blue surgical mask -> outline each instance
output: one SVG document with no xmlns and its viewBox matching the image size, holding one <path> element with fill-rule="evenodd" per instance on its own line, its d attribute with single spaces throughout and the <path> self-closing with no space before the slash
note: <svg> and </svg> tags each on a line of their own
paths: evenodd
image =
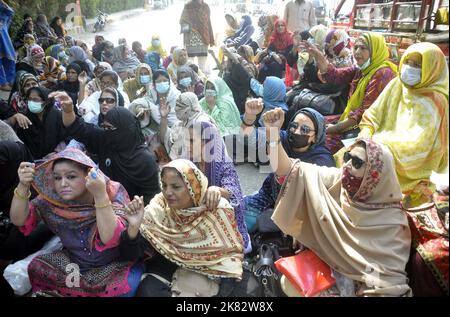
<svg viewBox="0 0 450 317">
<path fill-rule="evenodd" d="M 217 96 L 217 92 L 215 90 L 211 89 L 206 89 L 205 92 L 205 97 L 209 96 L 211 97 L 215 97 Z"/>
<path fill-rule="evenodd" d="M 409 86 L 414 86 L 421 82 L 421 68 L 418 68 L 407 65 L 408 64 L 403 64 L 401 69 L 400 78 L 403 83 Z"/>
<path fill-rule="evenodd" d="M 191 86 L 192 82 L 192 79 L 189 77 L 185 77 L 187 78 L 184 78 L 180 80 L 179 79 L 179 84 L 183 86 L 183 87 L 187 87 Z"/>
<path fill-rule="evenodd" d="M 152 43 L 152 45 L 156 47 L 160 45 L 160 40 L 153 40 Z"/>
<path fill-rule="evenodd" d="M 43 111 L 43 103 L 41 102 L 37 102 L 30 100 L 29 100 L 27 104 L 28 106 L 29 111 L 35 114 L 39 113 Z"/>
<path fill-rule="evenodd" d="M 156 83 L 155 86 L 156 91 L 160 94 L 165 94 L 169 91 L 170 87 L 170 85 L 168 81 L 163 81 L 165 82 Z"/>
<path fill-rule="evenodd" d="M 263 97 L 264 92 L 263 85 L 257 80 L 253 78 L 252 78 L 250 82 L 250 87 L 253 92 L 259 97 Z"/>
<path fill-rule="evenodd" d="M 141 74 L 140 79 L 141 84 L 146 85 L 150 83 L 151 82 L 151 78 L 150 75 L 142 75 Z"/>
<path fill-rule="evenodd" d="M 363 70 L 370 66 L 371 62 L 371 58 L 369 58 L 361 67 L 360 65 L 360 69 Z"/>
</svg>

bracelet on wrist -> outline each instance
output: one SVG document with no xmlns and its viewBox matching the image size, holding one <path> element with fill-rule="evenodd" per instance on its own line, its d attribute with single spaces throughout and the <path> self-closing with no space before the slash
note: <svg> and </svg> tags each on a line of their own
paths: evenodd
<svg viewBox="0 0 450 317">
<path fill-rule="evenodd" d="M 100 205 L 96 204 L 94 205 L 96 209 L 101 209 L 109 207 L 112 207 L 112 204 L 109 200 L 107 203 Z"/>
<path fill-rule="evenodd" d="M 26 195 L 26 196 L 21 195 L 18 191 L 18 190 L 17 186 L 14 191 L 14 195 L 18 198 L 22 200 L 29 200 L 29 199 L 31 196 L 31 192 L 29 189 L 28 192 Z"/>
<path fill-rule="evenodd" d="M 248 124 L 243 118 L 242 122 L 245 126 L 252 127 L 254 126 L 254 122 L 256 121 L 254 121 L 250 124 Z"/>
</svg>

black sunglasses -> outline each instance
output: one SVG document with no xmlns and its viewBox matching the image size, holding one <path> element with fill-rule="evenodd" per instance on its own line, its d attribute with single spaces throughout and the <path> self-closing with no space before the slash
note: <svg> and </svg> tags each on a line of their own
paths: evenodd
<svg viewBox="0 0 450 317">
<path fill-rule="evenodd" d="M 300 133 L 304 135 L 306 135 L 310 133 L 311 132 L 315 132 L 315 130 L 306 125 L 301 125 L 300 128 Z M 298 123 L 294 122 L 291 122 L 288 129 L 295 130 L 299 127 Z"/>
<path fill-rule="evenodd" d="M 103 104 L 101 103 L 105 102 L 109 104 L 113 104 L 117 101 L 113 98 L 99 98 L 98 100 L 99 104 Z"/>
<path fill-rule="evenodd" d="M 366 162 L 356 156 L 352 156 L 349 152 L 345 152 L 344 155 L 343 160 L 344 158 L 344 162 L 348 162 L 351 158 L 352 162 L 352 164 L 355 169 L 360 169 L 365 163 Z"/>
</svg>

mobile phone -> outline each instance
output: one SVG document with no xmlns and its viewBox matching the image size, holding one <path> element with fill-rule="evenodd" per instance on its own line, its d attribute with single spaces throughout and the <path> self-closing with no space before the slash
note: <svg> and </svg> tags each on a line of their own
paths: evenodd
<svg viewBox="0 0 450 317">
<path fill-rule="evenodd" d="M 55 99 L 54 106 L 57 110 L 61 111 L 62 109 L 62 108 L 61 104 L 59 100 Z"/>
</svg>

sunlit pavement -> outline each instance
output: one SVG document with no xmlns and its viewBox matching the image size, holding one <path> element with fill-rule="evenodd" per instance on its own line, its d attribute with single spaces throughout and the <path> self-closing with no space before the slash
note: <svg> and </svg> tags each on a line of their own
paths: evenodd
<svg viewBox="0 0 450 317">
<path fill-rule="evenodd" d="M 97 34 L 104 34 L 105 38 L 117 45 L 119 38 L 126 38 L 129 45 L 134 41 L 140 41 L 145 49 L 150 44 L 152 35 L 156 34 L 160 36 L 165 49 L 169 51 L 171 46 L 182 45 L 183 39 L 180 33 L 180 26 L 179 21 L 183 7 L 184 2 L 175 0 L 173 5 L 161 10 L 155 10 L 151 9 L 135 17 L 107 24 L 104 31 Z M 216 41 L 216 45 L 219 46 L 222 39 L 226 23 L 224 17 L 225 12 L 229 12 L 236 9 L 235 5 L 221 5 L 210 5 L 212 26 Z M 71 32 L 74 37 L 84 41 L 89 45 L 93 46 L 95 35 L 92 31 L 92 25 L 87 32 L 79 34 Z M 279 0 L 279 4 L 274 4 L 273 6 L 265 5 L 260 6 L 263 10 L 272 12 L 279 11 L 285 3 Z M 252 17 L 255 27 L 257 23 L 257 17 Z M 236 13 L 238 19 L 243 13 Z"/>
</svg>

